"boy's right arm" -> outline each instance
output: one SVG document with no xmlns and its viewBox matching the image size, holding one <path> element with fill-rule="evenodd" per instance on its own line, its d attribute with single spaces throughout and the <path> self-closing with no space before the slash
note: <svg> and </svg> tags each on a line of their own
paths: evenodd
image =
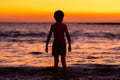
<svg viewBox="0 0 120 80">
<path fill-rule="evenodd" d="M 50 28 L 50 32 L 49 32 L 46 44 L 46 48 L 45 51 L 48 52 L 48 46 L 52 33 L 52 28 Z"/>
<path fill-rule="evenodd" d="M 65 32 L 67 37 L 68 43 L 69 44 L 68 51 L 71 52 L 71 42 L 70 35 L 68 31 L 67 26 L 66 27 Z"/>
</svg>

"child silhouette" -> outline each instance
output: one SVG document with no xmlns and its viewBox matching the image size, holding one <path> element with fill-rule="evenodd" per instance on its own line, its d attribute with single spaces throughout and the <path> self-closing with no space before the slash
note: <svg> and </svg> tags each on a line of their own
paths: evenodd
<svg viewBox="0 0 120 80">
<path fill-rule="evenodd" d="M 58 68 L 59 59 L 59 56 L 61 56 L 61 60 L 62 66 L 64 71 L 66 71 L 66 45 L 64 33 L 65 33 L 68 41 L 69 47 L 68 45 L 68 50 L 70 53 L 71 49 L 71 44 L 69 32 L 68 32 L 66 24 L 63 24 L 62 22 L 64 17 L 64 13 L 60 10 L 59 10 L 54 13 L 54 17 L 56 21 L 52 26 L 51 24 L 50 32 L 49 32 L 46 44 L 46 48 L 45 51 L 48 52 L 48 46 L 52 33 L 54 34 L 54 41 L 52 47 L 52 54 L 54 57 L 54 68 L 56 72 Z"/>
</svg>

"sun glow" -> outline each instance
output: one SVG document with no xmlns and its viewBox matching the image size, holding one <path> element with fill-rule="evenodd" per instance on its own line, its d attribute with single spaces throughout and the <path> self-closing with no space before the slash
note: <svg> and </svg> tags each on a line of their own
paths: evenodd
<svg viewBox="0 0 120 80">
<path fill-rule="evenodd" d="M 66 17 L 65 21 L 72 22 L 72 21 L 76 22 L 95 22 L 93 21 L 102 22 L 119 22 L 120 20 L 120 4 L 119 6 L 120 0 L 86 0 L 67 0 L 62 0 L 58 1 L 54 0 L 48 1 L 50 0 L 3 0 L 1 1 L 0 2 L 0 22 L 10 21 L 27 22 L 36 22 L 47 21 L 45 22 L 53 21 L 52 17 L 54 12 L 54 11 L 59 10 L 59 9 L 64 11 L 65 13 L 65 17 Z"/>
</svg>

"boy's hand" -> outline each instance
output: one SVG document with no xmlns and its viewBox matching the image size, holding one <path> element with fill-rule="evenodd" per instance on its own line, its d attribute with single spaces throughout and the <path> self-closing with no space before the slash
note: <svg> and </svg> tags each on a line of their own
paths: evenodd
<svg viewBox="0 0 120 80">
<path fill-rule="evenodd" d="M 68 47 L 68 52 L 71 52 L 71 46 Z"/>
<path fill-rule="evenodd" d="M 45 52 L 48 52 L 48 46 L 46 46 Z"/>
</svg>

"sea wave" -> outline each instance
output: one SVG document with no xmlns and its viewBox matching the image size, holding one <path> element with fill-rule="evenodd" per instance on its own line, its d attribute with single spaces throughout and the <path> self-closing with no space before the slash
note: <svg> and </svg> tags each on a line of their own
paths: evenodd
<svg viewBox="0 0 120 80">
<path fill-rule="evenodd" d="M 102 32 L 88 33 L 89 32 L 85 33 L 77 31 L 73 32 L 71 34 L 72 37 L 85 37 L 96 38 L 100 38 L 113 39 L 120 39 L 120 33 L 116 34 L 106 32 Z"/>
<path fill-rule="evenodd" d="M 2 32 L 0 33 L 0 37 L 44 37 L 48 35 L 44 32 L 41 32 L 37 33 L 39 32 L 35 33 L 36 32 L 23 33 L 19 31 L 5 31 L 7 32 Z"/>
<path fill-rule="evenodd" d="M 75 31 L 70 33 L 71 37 L 76 38 L 83 37 L 96 38 L 100 38 L 113 39 L 120 39 L 120 33 L 116 34 L 105 32 L 93 32 L 95 33 L 88 32 L 84 33 L 86 32 Z M 42 32 L 35 32 L 23 33 L 19 31 L 8 31 L 4 32 L 0 32 L 0 38 L 4 37 L 5 38 L 9 37 L 13 38 L 24 37 L 43 37 L 41 38 L 47 37 L 48 33 Z"/>
</svg>

